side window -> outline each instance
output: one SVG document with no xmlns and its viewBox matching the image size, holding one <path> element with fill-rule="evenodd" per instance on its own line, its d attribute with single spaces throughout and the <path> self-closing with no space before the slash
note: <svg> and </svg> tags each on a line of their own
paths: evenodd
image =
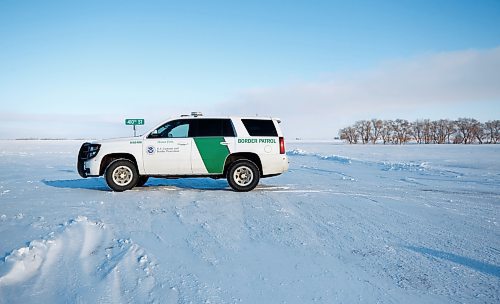
<svg viewBox="0 0 500 304">
<path fill-rule="evenodd" d="M 234 137 L 235 135 L 234 129 L 230 119 L 206 119 L 202 118 L 200 119 L 193 120 L 193 125 L 192 132 L 189 133 L 190 137 L 208 137 L 215 136 Z"/>
<path fill-rule="evenodd" d="M 172 138 L 184 138 L 188 137 L 189 129 L 189 124 L 187 123 L 185 124 L 181 124 L 172 128 L 168 134 L 167 133 L 167 137 Z"/>
<path fill-rule="evenodd" d="M 191 121 L 185 119 L 183 120 L 177 120 L 168 122 L 163 125 L 149 134 L 148 138 L 184 138 L 188 137 L 190 126 Z"/>
<path fill-rule="evenodd" d="M 230 119 L 224 119 L 222 122 L 222 128 L 223 136 L 226 137 L 234 137 L 236 136 L 234 128 L 232 123 Z"/>
<path fill-rule="evenodd" d="M 250 136 L 271 136 L 275 137 L 278 136 L 276 129 L 272 120 L 266 119 L 242 119 L 242 121 Z"/>
</svg>

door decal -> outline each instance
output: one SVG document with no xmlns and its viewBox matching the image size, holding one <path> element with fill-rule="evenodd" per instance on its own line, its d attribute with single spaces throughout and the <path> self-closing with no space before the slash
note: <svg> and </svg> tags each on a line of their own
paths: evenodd
<svg viewBox="0 0 500 304">
<path fill-rule="evenodd" d="M 220 143 L 226 142 L 225 141 L 224 137 L 195 137 L 194 140 L 208 173 L 223 173 L 224 163 L 226 159 L 229 154 L 229 150 L 227 146 Z"/>
</svg>

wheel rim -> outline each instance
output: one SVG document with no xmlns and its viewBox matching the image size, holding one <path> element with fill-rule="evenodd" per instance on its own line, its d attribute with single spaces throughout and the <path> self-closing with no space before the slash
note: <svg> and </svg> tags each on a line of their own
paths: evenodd
<svg viewBox="0 0 500 304">
<path fill-rule="evenodd" d="M 113 170 L 112 176 L 113 180 L 117 185 L 121 186 L 125 186 L 129 184 L 132 180 L 133 176 L 133 172 L 132 171 L 129 167 L 125 166 L 119 166 Z"/>
<path fill-rule="evenodd" d="M 247 186 L 251 184 L 254 178 L 253 172 L 249 167 L 245 166 L 241 166 L 237 168 L 236 169 L 233 174 L 233 179 L 237 185 L 242 186 Z"/>
</svg>

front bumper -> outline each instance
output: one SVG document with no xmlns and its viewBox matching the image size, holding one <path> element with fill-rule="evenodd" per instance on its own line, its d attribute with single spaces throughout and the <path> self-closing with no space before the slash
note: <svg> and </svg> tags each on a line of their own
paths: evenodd
<svg viewBox="0 0 500 304">
<path fill-rule="evenodd" d="M 87 168 L 85 168 L 84 161 L 82 159 L 78 159 L 77 166 L 78 172 L 81 177 L 86 178 L 90 172 L 91 171 Z"/>
<path fill-rule="evenodd" d="M 87 162 L 82 160 L 78 160 L 77 167 L 79 175 L 84 178 L 91 177 L 97 177 L 100 175 L 92 172 L 92 168 L 89 166 L 91 162 Z"/>
</svg>

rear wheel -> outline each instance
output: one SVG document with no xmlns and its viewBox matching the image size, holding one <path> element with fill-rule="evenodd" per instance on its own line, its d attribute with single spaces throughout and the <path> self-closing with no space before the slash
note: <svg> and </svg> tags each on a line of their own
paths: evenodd
<svg viewBox="0 0 500 304">
<path fill-rule="evenodd" d="M 139 176 L 135 165 L 132 161 L 125 159 L 120 159 L 114 161 L 107 166 L 105 173 L 105 178 L 108 185 L 112 190 L 119 192 L 131 189 L 138 183 Z"/>
<path fill-rule="evenodd" d="M 235 190 L 240 192 L 244 192 L 253 190 L 257 186 L 260 177 L 260 173 L 258 168 L 252 161 L 246 160 L 239 160 L 231 164 L 227 173 L 227 179 L 230 186 Z"/>
</svg>

